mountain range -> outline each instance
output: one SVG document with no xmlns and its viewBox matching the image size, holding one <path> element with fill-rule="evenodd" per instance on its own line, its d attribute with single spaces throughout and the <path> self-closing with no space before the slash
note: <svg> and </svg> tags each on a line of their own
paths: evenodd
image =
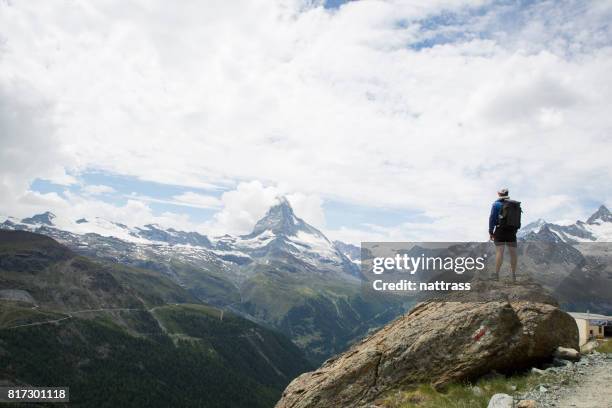
<svg viewBox="0 0 612 408">
<path fill-rule="evenodd" d="M 0 229 L 11 230 L 23 230 L 42 233 L 75 246 L 83 248 L 95 243 L 98 237 L 120 241 L 126 245 L 133 244 L 137 246 L 150 248 L 163 246 L 180 247 L 184 250 L 192 249 L 194 253 L 203 248 L 208 253 L 221 259 L 229 259 L 239 263 L 248 263 L 261 258 L 272 256 L 291 258 L 291 262 L 303 264 L 318 271 L 359 277 L 358 256 L 355 260 L 358 247 L 338 241 L 332 242 L 320 231 L 296 216 L 288 201 L 280 196 L 278 204 L 271 207 L 265 216 L 257 222 L 250 234 L 237 236 L 225 235 L 212 238 L 197 232 L 178 231 L 172 228 L 165 229 L 155 224 L 134 227 L 101 218 L 57 221 L 57 217 L 49 211 L 19 220 L 8 216 L 0 225 Z"/>
<path fill-rule="evenodd" d="M 0 225 L 0 229 L 29 231 L 50 236 L 79 254 L 124 265 L 160 272 L 185 289 L 199 301 L 225 309 L 256 323 L 279 330 L 292 339 L 306 354 L 311 361 L 320 362 L 338 352 L 370 330 L 387 322 L 403 312 L 409 306 L 392 297 L 380 296 L 365 298 L 361 285 L 358 247 L 336 241 L 332 242 L 321 232 L 297 216 L 286 199 L 280 198 L 256 224 L 250 234 L 236 236 L 228 235 L 211 237 L 195 232 L 181 231 L 152 224 L 134 227 L 99 218 L 71 220 L 61 220 L 49 211 L 19 220 L 8 216 Z"/>
<path fill-rule="evenodd" d="M 374 296 L 364 283 L 360 268 L 361 248 L 331 239 L 296 215 L 288 201 L 282 198 L 259 220 L 249 234 L 214 236 L 153 225 L 130 226 L 101 218 L 66 220 L 47 212 L 22 219 L 8 217 L 0 223 L 0 379 L 14 385 L 70 383 L 75 400 L 85 406 L 121 405 L 125 398 L 138 398 L 141 406 L 271 406 L 291 379 L 343 350 L 412 307 L 416 300 L 382 294 Z M 612 216 L 604 205 L 590 217 L 567 227 L 539 220 L 520 231 L 519 277 L 534 280 L 552 292 L 566 310 L 612 313 L 612 271 L 609 247 Z M 457 243 L 454 252 L 494 259 L 492 243 Z M 116 391 L 111 398 L 93 391 L 111 387 Z M 482 279 L 465 273 L 464 279 Z"/>
<path fill-rule="evenodd" d="M 22 219 L 7 217 L 0 225 L 0 229 L 31 231 L 52 237 L 78 254 L 101 260 L 160 273 L 182 287 L 199 302 L 224 309 L 260 325 L 281 331 L 303 350 L 311 362 L 318 363 L 341 351 L 370 331 L 386 323 L 411 307 L 411 303 L 392 296 L 372 296 L 364 291 L 360 268 L 360 248 L 338 241 L 331 241 L 320 231 L 297 216 L 286 199 L 280 198 L 257 223 L 249 234 L 216 236 L 212 237 L 193 231 L 182 231 L 153 224 L 131 226 L 100 218 L 70 220 L 60 219 L 49 211 Z M 612 238 L 612 214 L 603 204 L 588 220 L 569 225 L 560 225 L 540 220 L 525 226 L 518 234 L 524 242 L 546 242 L 567 244 L 562 248 L 555 248 L 559 262 L 554 268 L 536 268 L 538 260 L 522 258 L 528 267 L 539 271 L 535 279 L 554 291 L 562 287 L 569 302 L 575 297 L 571 289 L 560 283 L 580 281 L 580 270 L 590 258 L 590 268 L 599 272 L 594 282 L 601 282 L 607 288 L 607 272 L 598 267 L 596 262 L 602 255 L 585 255 L 570 245 L 607 242 Z M 540 259 L 546 251 L 539 249 L 531 254 L 540 253 Z"/>
<path fill-rule="evenodd" d="M 580 243 L 583 242 L 612 242 L 612 214 L 605 205 L 601 205 L 586 221 L 579 220 L 572 224 L 568 225 L 563 225 L 547 222 L 543 219 L 539 219 L 523 227 L 518 233 L 518 237 L 527 240 L 537 240 L 553 242 Z"/>
</svg>

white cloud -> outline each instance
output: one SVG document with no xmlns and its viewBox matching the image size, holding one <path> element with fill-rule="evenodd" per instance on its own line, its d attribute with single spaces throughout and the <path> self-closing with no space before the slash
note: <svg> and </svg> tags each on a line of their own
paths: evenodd
<svg viewBox="0 0 612 408">
<path fill-rule="evenodd" d="M 559 210 L 579 215 L 582 200 L 601 201 L 610 197 L 612 108 L 612 34 L 608 23 L 612 8 L 604 2 L 540 2 L 521 12 L 517 5 L 487 5 L 479 2 L 362 1 L 349 3 L 332 12 L 300 1 L 219 1 L 177 5 L 161 2 L 108 1 L 103 3 L 25 2 L 0 5 L 0 88 L 16 81 L 27 85 L 1 93 L 3 113 L 16 107 L 35 121 L 14 121 L 7 113 L 0 117 L 3 155 L 0 167 L 3 212 L 22 211 L 16 200 L 35 177 L 70 180 L 64 170 L 100 169 L 153 181 L 201 188 L 241 181 L 236 190 L 223 194 L 220 204 L 203 197 L 173 197 L 173 201 L 200 207 L 224 206 L 207 227 L 245 233 L 280 193 L 289 194 L 298 214 L 318 226 L 326 227 L 320 200 L 329 199 L 379 207 L 423 211 L 435 221 L 372 232 L 392 236 L 421 234 L 423 239 L 477 239 L 486 231 L 486 213 L 498 187 L 505 184 L 533 210 L 525 213 L 552 218 Z M 457 19 L 440 19 L 424 24 L 423 19 L 444 11 Z M 566 197 L 562 204 L 546 206 L 544 197 Z M 426 41 L 441 42 L 436 46 L 417 50 L 409 47 Z M 27 99 L 33 93 L 49 104 L 41 108 Z M 469 11 L 482 4 L 486 6 L 476 14 Z"/>
<path fill-rule="evenodd" d="M 326 220 L 323 208 L 323 201 L 320 196 L 311 194 L 309 195 L 297 192 L 299 193 L 286 194 L 286 197 L 290 203 L 295 213 L 298 217 L 303 219 L 310 224 L 318 228 L 324 228 L 326 225 Z"/>
<path fill-rule="evenodd" d="M 26 211 L 21 200 L 29 200 L 33 198 L 28 189 L 31 182 L 34 178 L 46 179 L 59 184 L 70 184 L 76 181 L 72 177 L 66 174 L 65 167 L 69 167 L 73 159 L 63 151 L 61 142 L 56 133 L 56 125 L 53 119 L 53 106 L 32 87 L 21 81 L 14 80 L 10 81 L 0 81 L 0 209 L 9 214 L 18 215 Z"/>
<path fill-rule="evenodd" d="M 270 207 L 278 203 L 278 197 L 285 196 L 289 201 L 297 216 L 318 227 L 322 227 L 326 224 L 322 206 L 322 201 L 320 197 L 301 193 L 290 193 L 282 187 L 274 186 L 265 186 L 259 181 L 239 183 L 235 190 L 224 192 L 221 197 L 222 209 L 214 217 L 212 221 L 204 225 L 204 230 L 214 235 L 221 235 L 226 233 L 237 234 L 245 234 L 250 232 L 257 221 L 263 217 Z"/>
<path fill-rule="evenodd" d="M 256 221 L 262 217 L 270 207 L 277 202 L 278 190 L 274 187 L 265 187 L 258 181 L 244 183 L 240 183 L 235 190 L 224 192 L 221 197 L 223 208 L 215 216 L 213 221 L 209 223 L 208 228 L 212 233 L 218 235 L 226 233 L 237 234 L 242 234 L 250 232 Z"/>
</svg>

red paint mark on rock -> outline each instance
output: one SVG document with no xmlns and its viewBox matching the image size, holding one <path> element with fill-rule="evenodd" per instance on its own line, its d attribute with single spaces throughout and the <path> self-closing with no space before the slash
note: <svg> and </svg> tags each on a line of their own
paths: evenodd
<svg viewBox="0 0 612 408">
<path fill-rule="evenodd" d="M 474 341 L 477 341 L 481 339 L 486 333 L 487 329 L 486 327 L 482 327 L 476 334 L 474 337 Z"/>
</svg>

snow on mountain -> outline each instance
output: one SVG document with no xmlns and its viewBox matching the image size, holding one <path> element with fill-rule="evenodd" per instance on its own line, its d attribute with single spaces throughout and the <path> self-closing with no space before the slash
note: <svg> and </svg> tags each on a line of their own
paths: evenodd
<svg viewBox="0 0 612 408">
<path fill-rule="evenodd" d="M 527 225 L 519 231 L 518 237 L 528 240 L 535 240 L 558 241 L 570 243 L 589 242 L 612 242 L 612 214 L 605 205 L 601 205 L 596 212 L 589 217 L 586 222 L 578 220 L 574 224 L 566 225 L 561 225 L 553 223 L 549 223 L 541 219 Z"/>
<path fill-rule="evenodd" d="M 589 217 L 586 223 L 590 225 L 602 225 L 605 223 L 612 223 L 612 213 L 602 204 L 597 211 Z"/>
<path fill-rule="evenodd" d="M 361 265 L 361 248 L 357 246 L 339 241 L 335 240 L 337 241 L 333 241 L 334 245 L 350 260 L 356 264 Z"/>
<path fill-rule="evenodd" d="M 78 222 L 79 220 L 72 222 L 66 222 L 62 224 L 63 230 L 80 235 L 87 234 L 97 234 L 106 237 L 114 237 L 124 241 L 142 244 L 150 243 L 150 240 L 135 234 L 133 229 L 123 224 L 104 219 L 104 218 L 97 217 L 85 222 Z"/>
<path fill-rule="evenodd" d="M 38 214 L 20 221 L 8 218 L 0 224 L 1 229 L 19 229 L 42 233 L 78 248 L 95 248 L 106 253 L 109 246 L 116 246 L 117 250 L 111 252 L 120 254 L 120 249 L 130 248 L 133 254 L 142 253 L 152 250 L 160 254 L 166 254 L 171 247 L 175 253 L 185 257 L 192 251 L 198 257 L 214 257 L 239 264 L 261 261 L 266 264 L 273 260 L 304 265 L 306 269 L 337 272 L 341 275 L 359 276 L 358 266 L 319 230 L 297 217 L 288 201 L 284 198 L 279 198 L 278 203 L 270 208 L 264 217 L 257 222 L 250 234 L 239 236 L 226 235 L 212 239 L 197 232 L 178 231 L 172 228 L 167 229 L 154 224 L 133 227 L 98 217 L 87 219 L 70 220 L 59 218 L 49 212 Z M 165 246 L 170 248 L 161 250 Z"/>
<path fill-rule="evenodd" d="M 95 234 L 103 237 L 116 238 L 126 242 L 138 244 L 149 244 L 190 245 L 196 247 L 212 247 L 212 243 L 206 236 L 196 232 L 179 231 L 172 228 L 166 229 L 158 225 L 150 224 L 139 227 L 132 227 L 99 217 L 89 219 L 83 218 L 72 220 L 58 217 L 49 211 L 20 220 L 10 217 L 0 222 L 0 228 L 7 229 L 23 229 L 37 232 L 42 228 L 70 233 L 78 235 Z"/>
<path fill-rule="evenodd" d="M 11 216 L 5 215 L 0 215 L 0 225 L 5 224 L 3 223 L 10 224 L 16 224 L 20 223 L 20 220 L 17 218 Z"/>
<path fill-rule="evenodd" d="M 323 257 L 331 259 L 339 260 L 339 252 L 325 236 L 321 234 L 315 234 L 299 230 L 295 236 L 290 237 L 290 241 L 300 249 L 306 248 L 311 251 Z"/>
<path fill-rule="evenodd" d="M 237 237 L 233 237 L 230 239 L 225 239 L 224 242 L 232 247 L 239 247 L 248 250 L 256 249 L 264 247 L 271 243 L 277 236 L 273 231 L 269 230 L 265 230 L 257 235 L 253 236 L 250 234 L 245 236 Z"/>
<path fill-rule="evenodd" d="M 304 221 L 296 217 L 290 204 L 286 198 L 280 197 L 277 204 L 271 207 L 262 219 L 257 222 L 254 227 L 252 233 L 247 235 L 247 237 L 252 237 L 257 236 L 267 231 L 271 232 L 275 234 L 293 235 L 301 230 L 311 230 L 315 229 L 304 222 Z"/>
<path fill-rule="evenodd" d="M 136 230 L 132 234 L 142 238 L 157 242 L 161 242 L 174 245 L 189 245 L 199 247 L 211 247 L 212 245 L 211 241 L 204 235 L 194 232 L 179 231 L 172 228 L 164 229 L 158 225 L 154 224 L 148 224 L 141 228 L 137 226 Z"/>
<path fill-rule="evenodd" d="M 54 226 L 53 220 L 57 217 L 52 213 L 48 211 L 47 212 L 40 214 L 35 215 L 29 218 L 25 218 L 21 220 L 22 223 L 27 224 L 34 225 L 38 224 L 50 226 Z"/>
<path fill-rule="evenodd" d="M 278 203 L 270 208 L 264 217 L 257 222 L 250 234 L 244 235 L 231 240 L 226 237 L 216 242 L 222 242 L 226 249 L 236 249 L 263 258 L 289 259 L 294 258 L 298 263 L 302 263 L 318 270 L 333 270 L 357 277 L 360 269 L 336 247 L 323 233 L 300 218 L 296 216 L 289 202 L 284 198 L 279 198 Z"/>
<path fill-rule="evenodd" d="M 535 221 L 528 224 L 524 226 L 518 231 L 518 235 L 521 236 L 525 236 L 530 233 L 532 232 L 534 233 L 538 233 L 542 227 L 546 225 L 547 223 L 546 221 L 540 218 Z"/>
</svg>

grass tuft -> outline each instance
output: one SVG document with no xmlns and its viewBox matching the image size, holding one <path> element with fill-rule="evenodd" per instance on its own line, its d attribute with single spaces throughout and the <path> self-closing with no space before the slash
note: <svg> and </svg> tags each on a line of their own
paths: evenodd
<svg viewBox="0 0 612 408">
<path fill-rule="evenodd" d="M 483 378 L 474 383 L 451 384 L 442 392 L 436 391 L 430 384 L 423 384 L 407 389 L 393 392 L 376 402 L 380 405 L 389 408 L 474 408 L 481 407 L 486 408 L 490 399 L 494 394 L 503 393 L 513 396 L 524 392 L 535 387 L 539 384 L 544 383 L 546 377 L 538 374 L 525 373 L 508 377 L 499 375 Z"/>
<path fill-rule="evenodd" d="M 598 352 L 605 353 L 612 353 L 612 340 L 607 339 L 605 340 L 600 342 L 600 343 L 596 349 Z"/>
</svg>

